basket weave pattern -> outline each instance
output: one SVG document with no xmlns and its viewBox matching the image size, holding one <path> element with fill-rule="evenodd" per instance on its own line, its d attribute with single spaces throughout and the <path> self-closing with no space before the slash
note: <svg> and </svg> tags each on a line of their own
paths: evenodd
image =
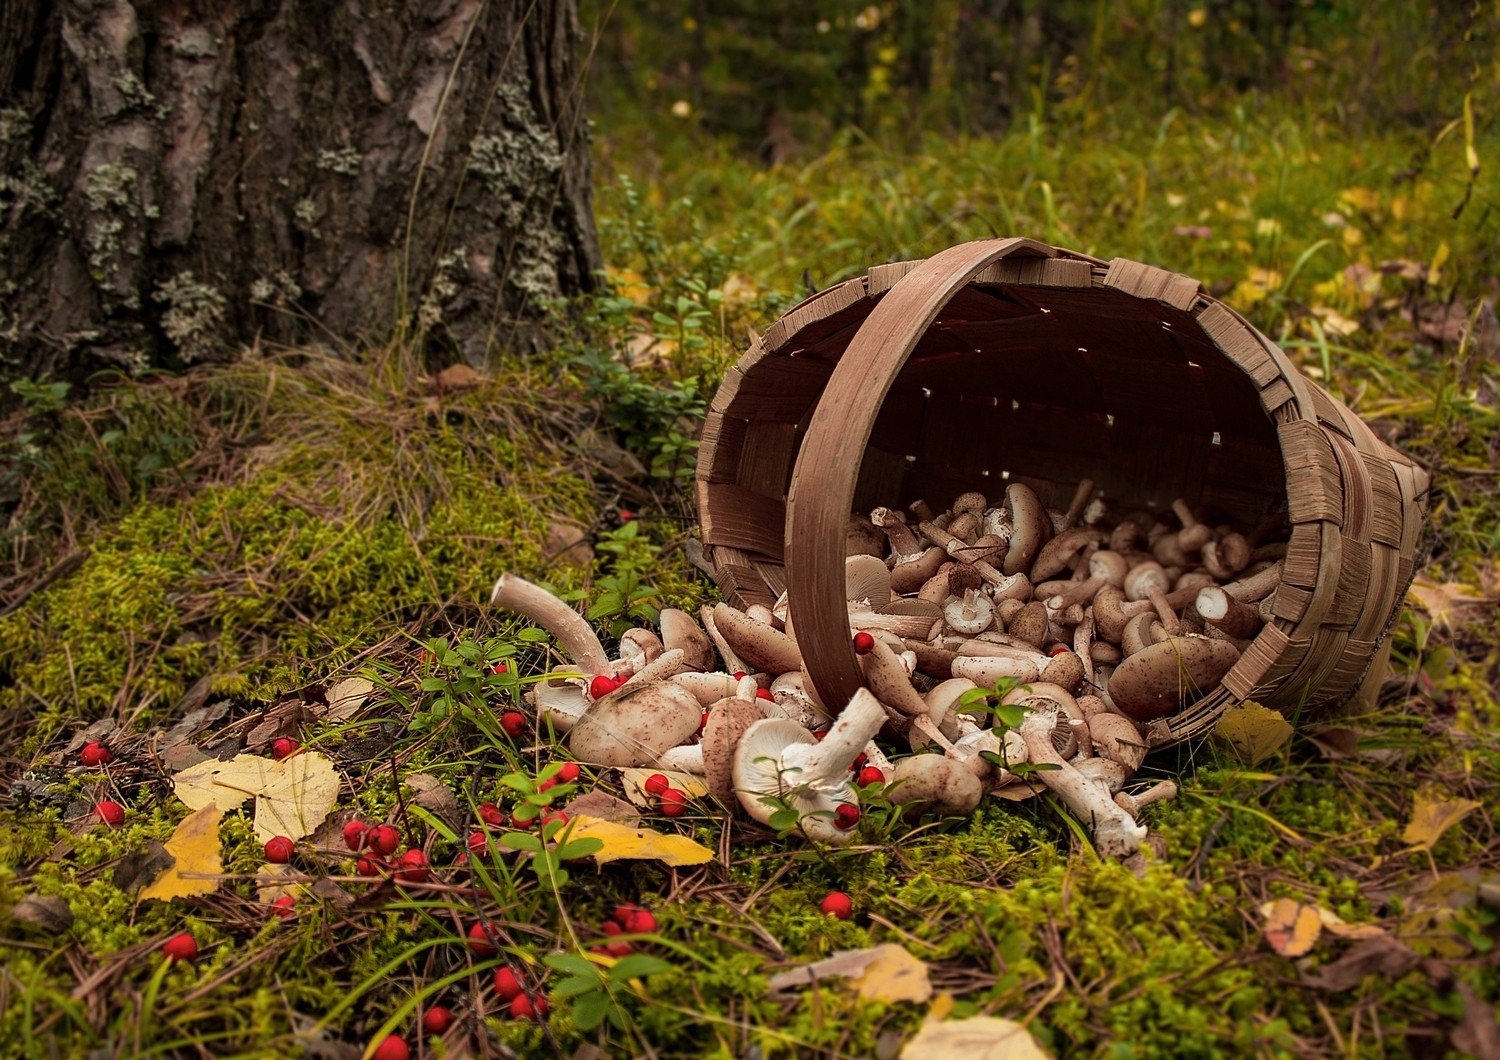
<svg viewBox="0 0 1500 1060">
<path fill-rule="evenodd" d="M 702 541 L 727 599 L 743 607 L 788 593 L 807 672 L 827 702 L 844 702 L 861 680 L 848 637 L 842 580 L 845 525 L 851 511 L 925 498 L 937 511 L 966 489 L 998 499 L 1009 480 L 1025 481 L 1051 506 L 1065 507 L 1079 479 L 1090 477 L 1113 503 L 1161 509 L 1177 496 L 1217 517 L 1274 527 L 1289 543 L 1274 615 L 1215 692 L 1157 728 L 1156 738 L 1169 743 L 1199 734 L 1230 704 L 1250 697 L 1285 711 L 1336 704 L 1357 689 L 1412 579 L 1425 510 L 1429 476 L 1410 459 L 1382 442 L 1358 416 L 1299 373 L 1277 346 L 1187 276 L 1119 258 L 1106 262 L 1027 239 L 997 239 L 959 245 L 923 261 L 888 264 L 814 295 L 778 319 L 725 376 L 703 428 L 696 483 Z"/>
</svg>

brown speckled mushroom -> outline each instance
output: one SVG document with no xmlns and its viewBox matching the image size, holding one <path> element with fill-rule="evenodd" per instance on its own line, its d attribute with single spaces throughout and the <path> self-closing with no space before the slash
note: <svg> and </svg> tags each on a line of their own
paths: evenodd
<svg viewBox="0 0 1500 1060">
<path fill-rule="evenodd" d="M 731 672 L 749 672 L 756 669 L 739 658 L 717 628 L 714 618 L 714 605 L 704 605 L 699 612 L 703 628 L 723 662 L 725 669 Z"/>
<path fill-rule="evenodd" d="M 1239 658 L 1239 652 L 1232 643 L 1199 636 L 1183 636 L 1166 639 L 1126 658 L 1110 678 L 1107 688 L 1111 701 L 1118 710 L 1133 720 L 1143 722 L 1170 715 L 1215 687 Z"/>
<path fill-rule="evenodd" d="M 570 662 L 577 666 L 585 675 L 612 674 L 613 669 L 604 650 L 592 628 L 573 608 L 548 591 L 511 573 L 505 573 L 498 578 L 492 590 L 491 604 L 519 614 L 540 626 L 558 640 Z"/>
<path fill-rule="evenodd" d="M 1058 753 L 1067 759 L 1073 757 L 1079 750 L 1078 731 L 1071 726 L 1074 721 L 1086 721 L 1079 703 L 1066 689 L 1047 683 L 1036 681 L 1012 689 L 1001 701 L 1003 705 L 1020 705 L 1029 708 L 1032 713 L 1048 713 L 1056 715 L 1059 719 L 1054 738 L 1054 744 Z"/>
<path fill-rule="evenodd" d="M 813 701 L 807 690 L 801 670 L 780 675 L 769 685 L 773 704 L 777 713 L 810 729 L 820 727 L 827 723 L 830 719 L 827 713 Z"/>
<path fill-rule="evenodd" d="M 851 605 L 859 604 L 870 609 L 877 609 L 890 602 L 892 596 L 890 571 L 881 559 L 864 555 L 846 558 L 845 569 L 846 598 Z"/>
<path fill-rule="evenodd" d="M 845 554 L 850 557 L 864 555 L 883 560 L 888 550 L 888 540 L 884 532 L 863 515 L 853 514 L 846 527 Z"/>
<path fill-rule="evenodd" d="M 1178 498 L 1172 504 L 1173 511 L 1178 517 L 1182 525 L 1176 536 L 1177 543 L 1184 553 L 1190 554 L 1199 550 L 1213 538 L 1212 527 L 1198 521 L 1184 499 Z"/>
<path fill-rule="evenodd" d="M 920 695 L 913 686 L 905 669 L 897 656 L 884 642 L 877 639 L 871 650 L 860 658 L 866 686 L 879 702 L 909 716 L 926 715 L 927 707 Z"/>
<path fill-rule="evenodd" d="M 849 767 L 887 720 L 885 710 L 867 689 L 858 689 L 820 743 L 802 726 L 782 718 L 763 719 L 751 725 L 737 743 L 733 769 L 733 791 L 749 817 L 766 824 L 783 803 L 797 811 L 801 830 L 812 839 L 840 846 L 853 842 L 856 832 L 839 828 L 832 821 L 838 805 L 857 805 L 857 796 L 850 783 Z"/>
<path fill-rule="evenodd" d="M 899 560 L 904 557 L 913 556 L 923 551 L 924 546 L 913 529 L 906 524 L 902 515 L 892 509 L 881 507 L 871 512 L 871 521 L 885 532 L 888 538 L 891 554 Z"/>
<path fill-rule="evenodd" d="M 701 740 L 704 780 L 710 794 L 727 808 L 735 805 L 733 772 L 734 768 L 734 753 L 745 732 L 754 724 L 767 717 L 760 708 L 762 701 L 735 697 L 723 700 L 710 709 Z"/>
<path fill-rule="evenodd" d="M 1020 610 L 1008 626 L 1007 631 L 1011 636 L 1021 639 L 1036 648 L 1040 648 L 1046 643 L 1049 630 L 1049 622 L 1046 604 L 1040 600 L 1033 600 Z"/>
<path fill-rule="evenodd" d="M 906 816 L 915 817 L 933 813 L 944 816 L 963 816 L 974 812 L 983 796 L 983 786 L 979 778 L 961 762 L 944 754 L 917 754 L 897 762 L 886 792 L 892 804 L 906 807 Z"/>
<path fill-rule="evenodd" d="M 676 608 L 664 608 L 657 619 L 665 650 L 680 649 L 684 651 L 684 670 L 707 673 L 713 670 L 715 661 L 712 641 L 689 613 Z"/>
<path fill-rule="evenodd" d="M 1085 665 L 1082 658 L 1074 651 L 1068 649 L 1053 656 L 1039 671 L 1039 679 L 1044 682 L 1055 684 L 1075 695 L 1083 685 L 1086 675 Z"/>
<path fill-rule="evenodd" d="M 1087 722 L 1091 741 L 1097 756 L 1119 763 L 1130 776 L 1139 771 L 1144 761 L 1147 750 L 1146 742 L 1133 722 L 1120 715 L 1105 711 L 1092 715 Z"/>
<path fill-rule="evenodd" d="M 641 628 L 631 628 L 621 634 L 619 647 L 620 661 L 625 664 L 631 672 L 635 672 L 661 656 L 665 650 L 662 640 L 652 631 Z"/>
<path fill-rule="evenodd" d="M 950 670 L 954 677 L 964 677 L 984 686 L 990 686 L 1002 679 L 1014 679 L 1024 683 L 1035 681 L 1040 673 L 1037 664 L 1029 659 L 1016 656 L 997 656 L 980 657 L 958 656 L 952 662 Z"/>
<path fill-rule="evenodd" d="M 1099 853 L 1103 856 L 1125 858 L 1137 851 L 1148 832 L 1113 800 L 1107 781 L 1086 776 L 1067 762 L 1054 746 L 1058 716 L 1043 712 L 1033 712 L 1023 722 L 1020 729 L 1031 763 L 1052 766 L 1031 775 L 1060 796 L 1072 815 L 1089 828 Z"/>
<path fill-rule="evenodd" d="M 1047 601 L 1049 608 L 1059 610 L 1077 604 L 1085 604 L 1092 600 L 1097 592 L 1105 586 L 1121 587 L 1128 572 L 1127 560 L 1117 552 L 1101 549 L 1088 558 L 1089 578 L 1073 583 L 1066 589 Z"/>
<path fill-rule="evenodd" d="M 713 610 L 713 620 L 715 628 L 737 657 L 747 664 L 747 669 L 776 675 L 800 669 L 801 655 L 795 643 L 790 637 L 771 626 L 753 619 L 725 603 L 718 603 Z"/>
<path fill-rule="evenodd" d="M 702 707 L 691 693 L 666 681 L 654 681 L 632 689 L 623 688 L 594 702 L 567 735 L 569 750 L 577 760 L 595 765 L 624 767 L 654 764 L 665 751 L 684 743 L 697 733 L 702 717 Z"/>
<path fill-rule="evenodd" d="M 948 558 L 948 554 L 940 547 L 934 546 L 918 553 L 901 557 L 891 571 L 891 588 L 893 593 L 902 594 L 918 591 L 924 583 L 935 575 Z"/>
<path fill-rule="evenodd" d="M 1014 526 L 1002 566 L 1003 573 L 1008 575 L 1028 571 L 1037 554 L 1052 534 L 1052 522 L 1036 493 L 1024 483 L 1012 483 L 1006 490 L 1006 504 L 1012 514 Z"/>
<path fill-rule="evenodd" d="M 673 684 L 683 688 L 693 694 L 705 709 L 722 699 L 730 697 L 735 694 L 738 683 L 731 674 L 720 672 L 685 672 L 671 675 L 667 680 Z"/>
<path fill-rule="evenodd" d="M 1221 581 L 1229 581 L 1250 564 L 1251 552 L 1247 539 L 1241 534 L 1232 531 L 1216 541 L 1211 541 L 1204 545 L 1201 554 L 1201 560 L 1208 573 Z"/>
<path fill-rule="evenodd" d="M 1246 639 L 1254 637 L 1263 625 L 1259 611 L 1255 606 L 1242 603 L 1229 595 L 1222 587 L 1209 586 L 1199 590 L 1195 602 L 1195 610 L 1207 623 L 1234 639 Z"/>
<path fill-rule="evenodd" d="M 1083 549 L 1095 541 L 1098 535 L 1090 528 L 1071 528 L 1055 535 L 1041 548 L 1033 562 L 1029 575 L 1033 583 L 1039 583 L 1054 577 L 1068 568 L 1076 555 Z"/>
</svg>

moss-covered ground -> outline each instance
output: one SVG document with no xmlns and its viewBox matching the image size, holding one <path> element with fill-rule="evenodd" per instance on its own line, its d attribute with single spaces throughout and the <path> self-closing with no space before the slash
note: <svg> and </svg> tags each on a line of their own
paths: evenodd
<svg viewBox="0 0 1500 1060">
<path fill-rule="evenodd" d="M 851 137 L 816 156 L 766 170 L 709 141 L 605 140 L 596 155 L 610 289 L 561 313 L 556 352 L 457 386 L 430 378 L 406 341 L 353 356 L 260 352 L 174 378 L 104 381 L 80 404 L 38 384 L 3 436 L 8 574 L 0 584 L 1 909 L 34 895 L 67 900 L 72 925 L 6 923 L 0 972 L 0 1037 L 7 1055 L 353 1055 L 392 1030 L 417 1043 L 416 1014 L 438 1001 L 456 1009 L 460 1027 L 425 1055 L 572 1055 L 587 1042 L 614 1056 L 892 1056 L 931 1011 L 1015 1018 L 1058 1055 L 1128 1057 L 1246 1055 L 1434 1056 L 1493 1047 L 1500 751 L 1495 744 L 1500 343 L 1494 317 L 1500 203 L 1493 166 L 1470 187 L 1461 136 L 1342 130 L 1243 109 L 1225 118 L 1035 123 L 1003 137 L 889 151 Z M 1431 590 L 1395 627 L 1392 673 L 1373 707 L 1311 727 L 1255 764 L 1210 741 L 1149 767 L 1182 778 L 1182 795 L 1147 814 L 1164 843 L 1143 875 L 1099 859 L 1049 800 L 988 804 L 971 820 L 909 826 L 872 811 L 858 845 L 832 853 L 782 841 L 696 805 L 682 819 L 649 818 L 729 856 L 695 868 L 569 862 L 567 880 L 494 850 L 453 869 L 464 834 L 401 783 L 414 773 L 439 779 L 461 809 L 518 799 L 502 777 L 533 776 L 561 750 L 533 728 L 512 741 L 495 721 L 546 663 L 543 646 L 486 604 L 493 577 L 507 569 L 588 598 L 605 637 L 652 608 L 713 598 L 682 547 L 693 526 L 689 481 L 693 424 L 748 326 L 763 327 L 804 289 L 965 239 L 1012 233 L 1165 265 L 1200 278 L 1283 344 L 1295 361 L 1433 470 Z M 271 916 L 252 879 L 264 859 L 243 812 L 221 825 L 226 879 L 212 896 L 142 902 L 138 858 L 180 822 L 166 730 L 199 710 L 177 741 L 224 752 L 290 733 L 340 767 L 339 810 L 395 823 L 438 867 L 426 885 L 368 881 L 328 842 L 297 864 L 324 882 L 299 894 L 291 920 Z M 660 921 L 642 977 L 604 976 L 574 998 L 556 993 L 545 1024 L 508 1018 L 490 980 L 502 961 L 529 973 L 597 944 L 600 924 L 619 901 L 648 903 Z M 931 966 L 934 1003 L 861 1001 L 838 979 L 773 995 L 768 977 L 836 950 L 897 941 Z M 1263 936 L 1262 903 L 1285 896 L 1382 930 L 1377 942 L 1324 934 L 1304 957 L 1279 956 Z M 1478 804 L 1426 847 L 1402 838 L 1420 797 Z M 377 692 L 351 720 L 321 721 L 329 682 L 359 672 L 376 680 Z M 116 755 L 105 767 L 81 766 L 76 737 L 92 724 Z M 482 958 L 461 940 L 476 919 L 493 920 L 504 952 Z M 163 961 L 160 943 L 188 929 L 203 950 L 195 965 Z M 107 830 L 88 811 L 106 796 L 127 808 L 124 828 Z M 853 897 L 848 923 L 817 911 L 831 888 Z M 586 770 L 578 786 L 619 788 Z"/>
</svg>

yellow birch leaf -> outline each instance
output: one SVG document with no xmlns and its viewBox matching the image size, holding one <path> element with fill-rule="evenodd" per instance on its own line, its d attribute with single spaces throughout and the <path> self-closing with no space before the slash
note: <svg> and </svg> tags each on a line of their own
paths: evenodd
<svg viewBox="0 0 1500 1060">
<path fill-rule="evenodd" d="M 1495 603 L 1495 599 L 1479 595 L 1476 587 L 1456 582 L 1437 583 L 1422 573 L 1413 582 L 1408 590 L 1408 597 L 1431 617 L 1434 623 L 1443 626 L 1463 626 L 1476 617 L 1479 610 Z"/>
<path fill-rule="evenodd" d="M 1049 1054 L 1040 1047 L 1024 1025 L 1007 1019 L 995 1017 L 974 1017 L 968 1019 L 925 1023 L 913 1038 L 905 1044 L 900 1055 L 902 1060 L 1050 1060 Z"/>
<path fill-rule="evenodd" d="M 932 998 L 933 990 L 929 978 L 927 965 L 898 944 L 885 944 L 878 947 L 875 958 L 853 982 L 856 991 L 862 998 L 893 1003 L 904 1001 L 922 1003 Z"/>
<path fill-rule="evenodd" d="M 1340 938 L 1357 940 L 1387 935 L 1385 929 L 1373 924 L 1351 924 L 1332 912 L 1318 907 L 1317 910 L 1322 928 L 1330 934 Z"/>
<path fill-rule="evenodd" d="M 644 784 L 649 777 L 658 773 L 666 777 L 672 786 L 682 791 L 690 798 L 699 798 L 708 794 L 708 790 L 701 777 L 687 773 L 668 770 L 633 768 L 626 767 L 620 770 L 624 791 L 628 798 L 638 806 L 654 809 L 659 800 L 645 791 Z"/>
<path fill-rule="evenodd" d="M 1240 705 L 1227 709 L 1214 726 L 1213 733 L 1215 737 L 1229 744 L 1243 761 L 1251 765 L 1257 764 L 1285 744 L 1293 734 L 1293 728 L 1280 713 L 1250 699 Z"/>
<path fill-rule="evenodd" d="M 1402 834 L 1402 840 L 1415 849 L 1430 849 L 1446 831 L 1480 806 L 1479 802 L 1461 798 L 1449 798 L 1442 789 L 1428 786 L 1421 789 L 1415 794 L 1412 816 Z"/>
<path fill-rule="evenodd" d="M 664 834 L 648 828 L 633 827 L 587 816 L 573 818 L 566 835 L 568 841 L 585 838 L 596 838 L 604 845 L 590 855 L 600 864 L 621 860 L 654 859 L 670 866 L 680 866 L 702 864 L 714 860 L 714 851 L 684 836 Z"/>
<path fill-rule="evenodd" d="M 193 812 L 179 824 L 164 846 L 174 863 L 140 893 L 142 899 L 166 900 L 213 893 L 221 883 L 218 879 L 184 878 L 184 874 L 219 874 L 223 871 L 218 826 L 223 814 L 219 807 L 209 804 Z"/>
<path fill-rule="evenodd" d="M 335 805 L 341 782 L 331 760 L 321 753 L 306 751 L 280 761 L 245 753 L 227 761 L 206 760 L 173 776 L 174 788 L 179 798 L 194 810 L 213 804 L 223 811 L 238 808 L 247 798 L 256 797 L 255 832 L 261 842 L 280 834 L 296 840 L 314 832 Z"/>
<path fill-rule="evenodd" d="M 1318 907 L 1302 904 L 1286 897 L 1262 904 L 1259 911 L 1266 921 L 1262 929 L 1265 938 L 1275 952 L 1282 956 L 1291 958 L 1300 957 L 1310 952 L 1321 933 L 1323 922 Z"/>
</svg>

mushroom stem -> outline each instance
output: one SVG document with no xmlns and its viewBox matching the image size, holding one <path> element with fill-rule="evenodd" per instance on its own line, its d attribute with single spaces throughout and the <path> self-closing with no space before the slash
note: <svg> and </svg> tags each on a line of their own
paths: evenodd
<svg viewBox="0 0 1500 1060">
<path fill-rule="evenodd" d="M 1178 792 L 1178 785 L 1172 780 L 1162 780 L 1138 795 L 1132 796 L 1124 792 L 1117 793 L 1114 797 L 1114 802 L 1133 817 L 1137 817 L 1141 810 L 1156 802 L 1174 798 Z"/>
<path fill-rule="evenodd" d="M 1031 762 L 1056 767 L 1034 773 L 1042 783 L 1061 797 L 1070 812 L 1089 826 L 1099 853 L 1103 855 L 1124 858 L 1138 850 L 1148 832 L 1111 798 L 1107 784 L 1100 780 L 1089 778 L 1061 758 L 1053 744 L 1052 733 L 1056 723 L 1056 714 L 1038 711 L 1028 716 L 1019 729 Z"/>
<path fill-rule="evenodd" d="M 1283 563 L 1279 561 L 1252 575 L 1242 578 L 1223 587 L 1228 595 L 1244 603 L 1257 602 L 1269 595 L 1280 585 Z"/>
<path fill-rule="evenodd" d="M 871 521 L 885 532 L 893 552 L 898 556 L 904 557 L 922 553 L 923 548 L 912 529 L 903 522 L 898 514 L 889 508 L 880 507 L 871 512 Z"/>
<path fill-rule="evenodd" d="M 669 749 L 658 758 L 657 765 L 661 768 L 701 775 L 707 772 L 701 743 L 676 746 Z"/>
<path fill-rule="evenodd" d="M 844 778 L 850 766 L 886 722 L 886 713 L 877 699 L 865 689 L 856 693 L 820 742 L 813 744 L 799 744 L 788 747 L 783 756 L 784 765 L 801 769 L 801 780 Z"/>
<path fill-rule="evenodd" d="M 953 744 L 926 715 L 918 715 L 912 719 L 911 729 L 921 733 L 934 743 L 943 748 L 945 752 L 953 750 Z"/>
<path fill-rule="evenodd" d="M 566 603 L 543 588 L 510 573 L 504 573 L 497 580 L 492 591 L 491 604 L 519 614 L 542 627 L 560 643 L 569 660 L 589 676 L 609 672 L 611 668 L 608 657 L 593 630 L 583 618 Z"/>
<path fill-rule="evenodd" d="M 1092 497 L 1095 490 L 1095 483 L 1091 480 L 1085 478 L 1079 482 L 1074 495 L 1063 517 L 1062 528 L 1067 529 L 1072 528 L 1079 520 Z"/>
<path fill-rule="evenodd" d="M 718 630 L 714 622 L 714 608 L 710 605 L 704 605 L 700 611 L 700 617 L 705 631 L 719 652 L 726 670 L 731 673 L 738 672 L 747 672 L 753 668 L 746 665 L 730 647 Z"/>
</svg>

